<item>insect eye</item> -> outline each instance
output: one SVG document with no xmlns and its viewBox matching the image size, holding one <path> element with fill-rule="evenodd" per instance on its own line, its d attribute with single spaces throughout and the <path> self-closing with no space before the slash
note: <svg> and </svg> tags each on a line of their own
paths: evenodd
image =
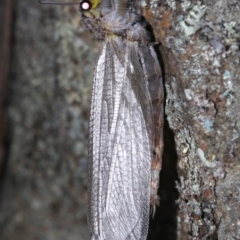
<svg viewBox="0 0 240 240">
<path fill-rule="evenodd" d="M 90 10 L 92 6 L 91 2 L 87 0 L 83 0 L 80 4 L 80 10 L 85 11 L 86 11 Z"/>
</svg>

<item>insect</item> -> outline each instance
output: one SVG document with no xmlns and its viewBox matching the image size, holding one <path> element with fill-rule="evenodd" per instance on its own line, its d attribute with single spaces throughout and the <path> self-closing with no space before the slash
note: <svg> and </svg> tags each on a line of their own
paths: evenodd
<svg viewBox="0 0 240 240">
<path fill-rule="evenodd" d="M 159 173 L 161 169 L 163 146 L 163 104 L 164 96 L 161 70 L 158 59 L 146 28 L 146 24 L 136 0 L 82 0 L 78 6 L 85 26 L 99 39 L 103 41 L 103 47 L 95 68 L 92 94 L 90 120 L 89 160 L 89 229 L 92 240 L 123 240 L 128 239 L 143 240 L 147 238 L 150 210 L 154 216 L 156 206 L 160 200 L 157 194 L 159 182 Z M 59 3 L 47 2 L 55 4 Z"/>
</svg>

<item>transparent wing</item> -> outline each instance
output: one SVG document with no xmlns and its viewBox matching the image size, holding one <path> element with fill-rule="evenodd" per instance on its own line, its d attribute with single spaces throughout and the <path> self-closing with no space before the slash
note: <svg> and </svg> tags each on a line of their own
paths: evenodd
<svg viewBox="0 0 240 240">
<path fill-rule="evenodd" d="M 162 156 L 164 145 L 163 135 L 164 115 L 164 92 L 162 75 L 161 70 L 156 53 L 152 46 L 148 46 L 143 44 L 139 48 L 139 53 L 144 73 L 148 82 L 148 87 L 151 98 L 152 104 L 153 114 L 154 128 L 152 136 L 153 138 L 153 154 L 151 170 L 152 170 L 151 177 L 151 193 L 150 197 L 151 207 L 151 212 L 154 217 L 157 204 L 158 206 L 160 199 L 157 194 L 159 186 L 159 176 L 162 165 Z"/>
<path fill-rule="evenodd" d="M 152 117 L 151 102 L 137 51 L 137 43 L 127 43 L 128 45 L 123 48 L 112 40 L 110 40 L 105 43 L 95 70 L 90 123 L 90 166 L 89 223 L 92 239 L 120 240 L 127 239 L 146 239 L 148 227 L 150 194 L 151 168 L 151 141 Z"/>
</svg>

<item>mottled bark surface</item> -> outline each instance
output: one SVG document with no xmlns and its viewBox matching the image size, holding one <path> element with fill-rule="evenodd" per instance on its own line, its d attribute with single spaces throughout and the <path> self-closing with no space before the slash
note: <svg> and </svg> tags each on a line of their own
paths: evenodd
<svg viewBox="0 0 240 240">
<path fill-rule="evenodd" d="M 157 40 L 161 43 L 160 48 L 165 71 L 165 86 L 166 96 L 165 147 L 163 167 L 160 186 L 161 206 L 157 210 L 155 218 L 150 220 L 149 239 L 195 239 L 240 239 L 240 167 L 239 163 L 240 99 L 240 54 L 239 49 L 240 33 L 240 8 L 238 0 L 212 1 L 152 1 L 141 1 L 145 17 L 152 26 Z M 8 111 L 8 135 L 10 139 L 10 146 L 2 192 L 0 219 L 0 239 L 82 240 L 88 239 L 86 213 L 88 120 L 89 116 L 91 89 L 94 65 L 97 58 L 100 46 L 81 24 L 77 7 L 43 6 L 32 0 L 18 0 L 15 4 L 15 24 L 13 30 L 14 41 L 12 54 Z"/>
<path fill-rule="evenodd" d="M 166 106 L 165 110 L 170 128 L 174 132 L 178 161 L 177 165 L 179 181 L 177 187 L 179 193 L 178 232 L 178 239 L 240 239 L 240 192 L 239 157 L 240 107 L 239 103 L 240 93 L 240 53 L 239 49 L 240 39 L 240 6 L 237 0 L 223 1 L 219 0 L 211 1 L 175 1 L 167 0 L 163 2 L 152 1 L 145 4 L 145 16 L 153 26 L 156 39 L 161 42 L 166 74 Z"/>
<path fill-rule="evenodd" d="M 13 32 L 14 41 L 11 70 L 11 76 L 9 80 L 10 91 L 8 113 L 8 123 L 11 139 L 11 144 L 2 197 L 0 219 L 1 224 L 0 239 L 57 239 L 82 240 L 89 239 L 86 226 L 87 222 L 86 218 L 87 162 L 88 123 L 92 80 L 94 66 L 98 53 L 98 45 L 90 34 L 86 34 L 86 30 L 80 24 L 80 20 L 77 8 L 40 6 L 37 1 L 27 0 L 20 0 L 15 3 L 15 24 Z"/>
</svg>

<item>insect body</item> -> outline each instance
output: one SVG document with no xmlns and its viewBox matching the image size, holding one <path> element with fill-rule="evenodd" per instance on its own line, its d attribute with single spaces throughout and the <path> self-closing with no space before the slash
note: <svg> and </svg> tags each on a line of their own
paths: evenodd
<svg viewBox="0 0 240 240">
<path fill-rule="evenodd" d="M 90 117 L 90 143 L 89 154 L 90 158 L 89 175 L 89 228 L 92 240 L 145 240 L 147 237 L 150 207 L 154 216 L 155 208 L 159 201 L 157 194 L 163 147 L 163 88 L 161 71 L 155 51 L 151 44 L 145 26 L 145 22 L 135 0 L 81 0 L 79 10 L 82 15 L 82 19 L 87 28 L 99 39 L 104 41 L 102 51 L 95 68 Z M 39 0 L 40 3 L 64 5 L 68 3 L 47 2 Z"/>
<path fill-rule="evenodd" d="M 143 25 L 143 19 L 134 1 L 114 0 L 93 0 L 89 1 L 83 0 L 80 4 L 80 10 L 84 24 L 98 38 L 104 40 L 103 48 L 95 69 L 91 106 L 90 129 L 90 147 L 89 152 L 90 158 L 89 177 L 89 227 L 92 240 L 106 240 L 147 239 L 150 203 L 154 214 L 158 198 L 157 194 L 163 146 L 162 132 L 163 124 L 163 90 L 161 72 L 155 51 L 149 42 L 148 35 Z"/>
</svg>

